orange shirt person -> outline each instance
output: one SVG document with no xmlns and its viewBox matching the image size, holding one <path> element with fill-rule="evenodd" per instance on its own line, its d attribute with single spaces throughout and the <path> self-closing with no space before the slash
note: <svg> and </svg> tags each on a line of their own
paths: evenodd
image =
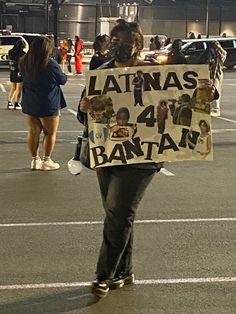
<svg viewBox="0 0 236 314">
<path fill-rule="evenodd" d="M 75 56 L 74 54 L 75 60 L 75 72 L 78 74 L 82 74 L 83 70 L 82 62 L 83 56 L 82 52 L 81 54 L 83 48 L 83 44 L 84 44 L 83 40 L 81 40 L 79 36 L 75 36 Z"/>
<path fill-rule="evenodd" d="M 67 60 L 67 59 L 68 43 L 66 38 L 60 43 L 61 54 L 62 54 L 61 66 L 63 73 L 64 71 L 65 64 Z"/>
</svg>

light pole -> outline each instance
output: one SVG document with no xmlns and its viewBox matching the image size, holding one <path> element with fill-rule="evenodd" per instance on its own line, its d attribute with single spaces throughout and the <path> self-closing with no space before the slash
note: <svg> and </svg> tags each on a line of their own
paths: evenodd
<svg viewBox="0 0 236 314">
<path fill-rule="evenodd" d="M 206 8 L 206 37 L 209 38 L 209 12 L 210 0 L 205 0 L 207 1 Z"/>
<path fill-rule="evenodd" d="M 128 21 L 128 22 L 132 22 L 136 20 L 137 22 L 138 18 L 138 12 L 139 4 L 138 4 L 135 2 L 131 4 L 129 3 L 125 4 L 125 3 L 121 5 L 118 4 L 118 11 L 119 17 L 124 19 Z"/>
<path fill-rule="evenodd" d="M 50 29 L 49 24 L 49 0 L 46 0 L 46 33 L 49 34 L 49 27 Z"/>
<path fill-rule="evenodd" d="M 53 30 L 55 46 L 57 46 L 58 42 L 57 43 L 58 39 L 58 14 L 60 6 L 66 1 L 64 0 L 50 0 L 51 4 L 52 4 L 53 14 Z"/>
</svg>

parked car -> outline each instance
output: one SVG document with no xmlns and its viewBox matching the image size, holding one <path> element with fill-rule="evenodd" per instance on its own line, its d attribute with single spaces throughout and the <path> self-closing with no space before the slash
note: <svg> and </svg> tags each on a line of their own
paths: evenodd
<svg viewBox="0 0 236 314">
<path fill-rule="evenodd" d="M 35 38 L 39 36 L 42 36 L 42 34 L 34 33 L 11 33 L 11 35 L 23 36 L 22 37 L 28 42 L 29 46 Z"/>
<path fill-rule="evenodd" d="M 213 38 L 191 39 L 186 39 L 182 40 L 183 44 L 181 50 L 186 57 L 189 64 L 197 64 L 201 55 L 207 48 L 211 42 L 217 40 L 226 51 L 227 52 L 227 56 L 226 60 L 224 64 L 226 68 L 233 68 L 236 64 L 236 38 L 230 37 L 226 38 L 218 37 Z M 155 59 L 161 64 L 166 64 L 168 57 L 169 53 L 170 55 L 172 45 L 170 43 L 169 45 L 160 50 L 156 51 L 151 51 L 145 54 L 145 60 Z"/>
<path fill-rule="evenodd" d="M 26 46 L 24 50 L 27 52 L 29 48 L 29 44 L 28 43 L 22 36 L 18 35 L 0 35 L 0 66 L 7 66 L 8 68 L 9 63 L 8 58 L 8 54 L 9 50 L 11 50 L 17 41 L 20 39 L 24 41 Z"/>
</svg>

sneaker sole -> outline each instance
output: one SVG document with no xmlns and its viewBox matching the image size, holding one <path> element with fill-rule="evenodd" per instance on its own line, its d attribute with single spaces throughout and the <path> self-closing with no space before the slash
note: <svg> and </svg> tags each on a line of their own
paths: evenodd
<svg viewBox="0 0 236 314">
<path fill-rule="evenodd" d="M 134 277 L 133 275 L 131 276 L 126 279 L 120 279 L 120 281 L 115 282 L 111 283 L 109 287 L 111 291 L 112 290 L 119 289 L 125 286 L 126 285 L 134 284 Z"/>
<path fill-rule="evenodd" d="M 100 289 L 96 287 L 96 288 L 92 286 L 91 288 L 91 292 L 96 296 L 99 298 L 105 298 L 107 295 L 109 291 L 109 287 L 108 289 L 104 291 L 103 289 Z"/>
<path fill-rule="evenodd" d="M 44 167 L 40 168 L 40 170 L 45 171 L 50 171 L 57 170 L 61 167 L 55 168 Z"/>
<path fill-rule="evenodd" d="M 120 280 L 120 282 L 116 281 L 118 282 L 114 282 L 109 285 L 109 289 L 112 290 L 120 289 L 124 287 L 125 285 L 125 284 L 124 280 Z"/>
</svg>

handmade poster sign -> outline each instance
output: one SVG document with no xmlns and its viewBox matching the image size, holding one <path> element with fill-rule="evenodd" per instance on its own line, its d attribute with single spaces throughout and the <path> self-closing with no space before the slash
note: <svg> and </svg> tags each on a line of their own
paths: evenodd
<svg viewBox="0 0 236 314">
<path fill-rule="evenodd" d="M 210 111 L 211 99 L 209 74 L 208 65 L 179 65 L 165 66 L 148 66 L 87 71 L 86 76 L 86 96 L 90 101 L 90 109 L 88 114 L 89 130 L 90 168 L 140 163 L 188 160 L 213 160 Z"/>
</svg>

